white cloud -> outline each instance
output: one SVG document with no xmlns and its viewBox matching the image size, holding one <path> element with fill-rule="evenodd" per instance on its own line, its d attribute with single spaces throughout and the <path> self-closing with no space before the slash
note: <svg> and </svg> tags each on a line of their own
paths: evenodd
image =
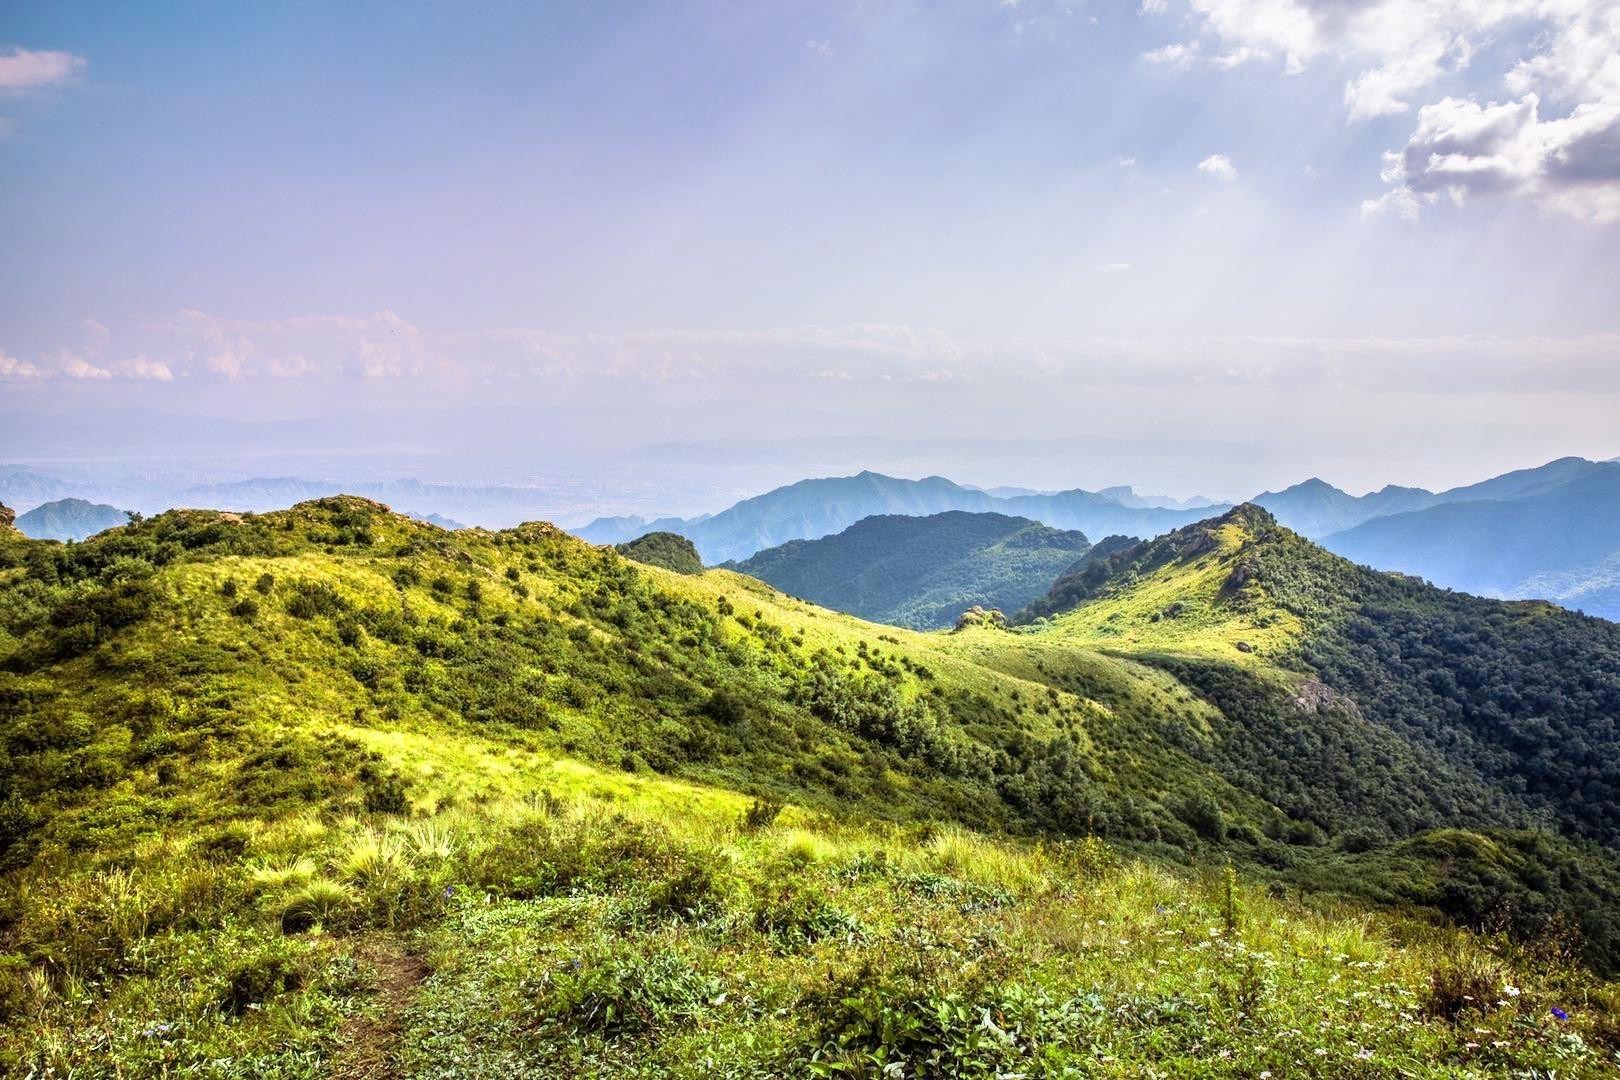
<svg viewBox="0 0 1620 1080">
<path fill-rule="evenodd" d="M 1572 216 L 1599 222 L 1620 221 L 1620 5 L 1610 0 L 1285 0 L 1187 0 L 1197 34 L 1190 40 L 1171 43 L 1149 54 L 1184 70 L 1200 60 L 1225 67 L 1278 56 L 1289 73 L 1325 56 L 1358 71 L 1346 80 L 1343 97 L 1350 120 L 1415 113 L 1418 120 L 1403 152 L 1404 172 L 1387 182 L 1405 189 L 1367 200 L 1363 206 L 1410 215 L 1444 197 L 1460 205 L 1475 194 L 1525 198 Z M 1484 92 L 1440 94 L 1436 87 L 1466 77 Z M 1486 57 L 1497 69 L 1473 70 Z"/>
<path fill-rule="evenodd" d="M 14 92 L 40 88 L 68 81 L 77 75 L 86 65 L 85 59 L 68 52 L 56 51 L 32 51 L 15 47 L 8 55 L 0 55 L 0 92 Z"/>
<path fill-rule="evenodd" d="M 110 340 L 110 331 L 106 326 L 93 318 L 84 318 L 81 324 L 85 332 L 88 343 L 87 349 L 94 354 L 98 354 L 106 348 Z"/>
<path fill-rule="evenodd" d="M 20 360 L 7 353 L 4 349 L 0 347 L 0 380 L 21 380 L 39 378 L 43 373 L 34 365 Z"/>
<path fill-rule="evenodd" d="M 1229 181 L 1235 180 L 1238 175 L 1238 171 L 1227 156 L 1223 154 L 1212 154 L 1197 164 L 1198 171 Z"/>
<path fill-rule="evenodd" d="M 1196 48 L 1185 44 L 1174 43 L 1143 53 L 1143 59 L 1150 63 L 1167 67 L 1176 70 L 1189 70 L 1198 56 Z"/>
<path fill-rule="evenodd" d="M 1516 101 L 1480 105 L 1477 101 L 1448 98 L 1421 108 L 1416 128 L 1403 151 L 1387 156 L 1381 176 L 1409 206 L 1444 195 L 1461 206 L 1469 195 L 1507 194 L 1532 199 L 1553 209 L 1602 223 L 1620 221 L 1620 102 L 1579 105 L 1566 116 L 1546 121 L 1540 117 L 1540 98 L 1532 93 Z"/>
<path fill-rule="evenodd" d="M 119 365 L 118 373 L 130 378 L 168 382 L 174 380 L 173 372 L 167 363 L 159 360 L 152 360 L 143 354 Z"/>
<path fill-rule="evenodd" d="M 1130 262 L 1112 262 L 1100 266 L 1099 269 L 1106 272 L 1124 272 L 1132 268 Z"/>
<path fill-rule="evenodd" d="M 58 358 L 57 371 L 63 378 L 83 380 L 97 380 L 113 378 L 113 372 L 91 364 L 75 354 L 65 353 Z"/>
</svg>

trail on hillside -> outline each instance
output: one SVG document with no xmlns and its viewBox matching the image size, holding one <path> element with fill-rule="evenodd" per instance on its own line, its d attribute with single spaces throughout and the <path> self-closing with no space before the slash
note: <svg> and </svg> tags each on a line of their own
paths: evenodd
<svg viewBox="0 0 1620 1080">
<path fill-rule="evenodd" d="M 404 1025 L 403 1018 L 419 987 L 431 972 L 425 961 L 394 941 L 372 941 L 362 949 L 361 958 L 375 969 L 376 1010 L 349 1019 L 339 1037 L 340 1048 L 331 1071 L 332 1080 L 374 1080 L 404 1077 L 397 1064 L 397 1051 Z"/>
</svg>

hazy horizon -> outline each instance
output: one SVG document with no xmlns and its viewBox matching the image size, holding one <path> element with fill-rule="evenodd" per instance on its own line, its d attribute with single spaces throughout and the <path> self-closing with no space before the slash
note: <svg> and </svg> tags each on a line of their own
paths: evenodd
<svg viewBox="0 0 1620 1080">
<path fill-rule="evenodd" d="M 225 479 L 311 468 L 470 481 L 574 475 L 598 486 L 573 502 L 688 513 L 803 476 L 873 469 L 991 486 L 1104 487 L 1231 499 L 1316 475 L 1355 493 L 1392 483 L 1443 488 L 1568 455 L 1620 454 L 1620 23 L 1600 5 L 1454 5 L 1149 0 L 1138 9 L 1027 0 L 916 7 L 484 6 L 476 12 L 424 9 L 13 7 L 0 22 L 0 460 L 153 463 Z"/>
</svg>

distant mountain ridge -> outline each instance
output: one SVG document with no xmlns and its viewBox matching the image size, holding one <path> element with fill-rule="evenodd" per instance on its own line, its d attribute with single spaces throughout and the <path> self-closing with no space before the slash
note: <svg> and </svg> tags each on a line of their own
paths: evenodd
<svg viewBox="0 0 1620 1080">
<path fill-rule="evenodd" d="M 837 534 L 813 540 L 793 540 L 726 567 L 757 578 L 795 596 L 871 620 L 919 630 L 950 626 L 965 609 L 976 605 L 1012 613 L 1045 591 L 1053 579 L 1091 547 L 1082 532 L 1054 529 L 1031 520 L 994 513 L 949 511 L 929 516 L 882 515 L 867 517 Z"/>
<path fill-rule="evenodd" d="M 637 517 L 599 518 L 574 532 L 583 539 L 600 544 L 619 544 L 651 531 L 668 531 L 689 537 L 709 564 L 738 560 L 792 540 L 815 539 L 842 531 L 862 519 L 877 515 L 927 516 L 952 511 L 995 513 L 1024 518 L 1055 528 L 1093 535 L 1124 534 L 1147 538 L 1205 517 L 1226 507 L 1179 509 L 1125 506 L 1113 499 L 1079 489 L 1048 494 L 1026 494 L 1003 498 L 935 476 L 912 481 L 867 471 L 848 477 L 806 479 L 740 502 L 717 514 L 693 519 L 663 518 L 650 521 Z"/>
<path fill-rule="evenodd" d="M 1367 521 L 1396 514 L 1418 511 L 1445 504 L 1492 499 L 1519 499 L 1549 492 L 1608 464 L 1571 456 L 1560 458 L 1538 467 L 1516 470 L 1479 482 L 1436 493 L 1420 488 L 1391 485 L 1358 497 L 1315 477 L 1276 492 L 1264 492 L 1249 501 L 1267 509 L 1286 527 L 1313 540 L 1355 527 Z"/>
<path fill-rule="evenodd" d="M 1354 496 L 1315 477 L 1280 491 L 1262 493 L 1250 501 L 1271 511 L 1282 524 L 1307 537 L 1316 538 L 1352 527 L 1372 518 L 1434 505 L 1442 497 L 1423 489 L 1391 485 L 1363 496 Z"/>
<path fill-rule="evenodd" d="M 76 498 L 66 498 L 42 504 L 16 518 L 15 529 L 32 538 L 66 541 L 79 541 L 111 528 L 126 524 L 129 518 L 127 512 L 111 505 L 99 504 Z"/>
<path fill-rule="evenodd" d="M 1465 493 L 1471 497 L 1448 501 L 1420 510 L 1378 517 L 1320 539 L 1326 548 L 1361 564 L 1420 576 L 1443 586 L 1480 595 L 1514 599 L 1542 598 L 1612 620 L 1620 620 L 1620 463 L 1563 459 L 1537 470 L 1525 470 L 1447 493 L 1442 498 Z"/>
</svg>

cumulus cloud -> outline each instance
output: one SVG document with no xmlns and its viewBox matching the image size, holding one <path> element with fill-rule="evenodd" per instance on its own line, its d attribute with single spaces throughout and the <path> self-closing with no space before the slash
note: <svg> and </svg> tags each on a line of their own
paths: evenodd
<svg viewBox="0 0 1620 1080">
<path fill-rule="evenodd" d="M 76 354 L 64 353 L 57 360 L 56 371 L 61 377 L 79 380 L 97 380 L 113 378 L 113 374 L 110 370 L 92 364 Z"/>
<path fill-rule="evenodd" d="M 42 373 L 36 366 L 18 359 L 0 348 L 0 380 L 17 380 L 34 379 L 40 377 Z"/>
<path fill-rule="evenodd" d="M 41 88 L 68 81 L 78 75 L 86 65 L 84 58 L 64 51 L 33 51 L 15 47 L 9 54 L 0 55 L 0 92 L 15 92 Z"/>
<path fill-rule="evenodd" d="M 1349 120 L 1416 113 L 1416 126 L 1399 155 L 1402 167 L 1382 170 L 1390 190 L 1362 204 L 1365 212 L 1394 212 L 1410 217 L 1445 198 L 1460 205 L 1472 195 L 1524 198 L 1579 218 L 1600 222 L 1620 221 L 1620 5 L 1606 0 L 1379 0 L 1350 4 L 1338 0 L 1188 0 L 1196 36 L 1154 51 L 1181 69 L 1200 62 L 1223 67 L 1272 58 L 1293 74 L 1318 58 L 1331 57 L 1355 71 L 1345 82 L 1343 98 Z M 1475 90 L 1438 94 L 1440 84 L 1467 81 Z M 1495 68 L 1474 70 L 1484 56 Z"/>
<path fill-rule="evenodd" d="M 1237 179 L 1238 171 L 1227 156 L 1223 154 L 1212 154 L 1197 164 L 1198 171 L 1229 181 Z"/>
</svg>

